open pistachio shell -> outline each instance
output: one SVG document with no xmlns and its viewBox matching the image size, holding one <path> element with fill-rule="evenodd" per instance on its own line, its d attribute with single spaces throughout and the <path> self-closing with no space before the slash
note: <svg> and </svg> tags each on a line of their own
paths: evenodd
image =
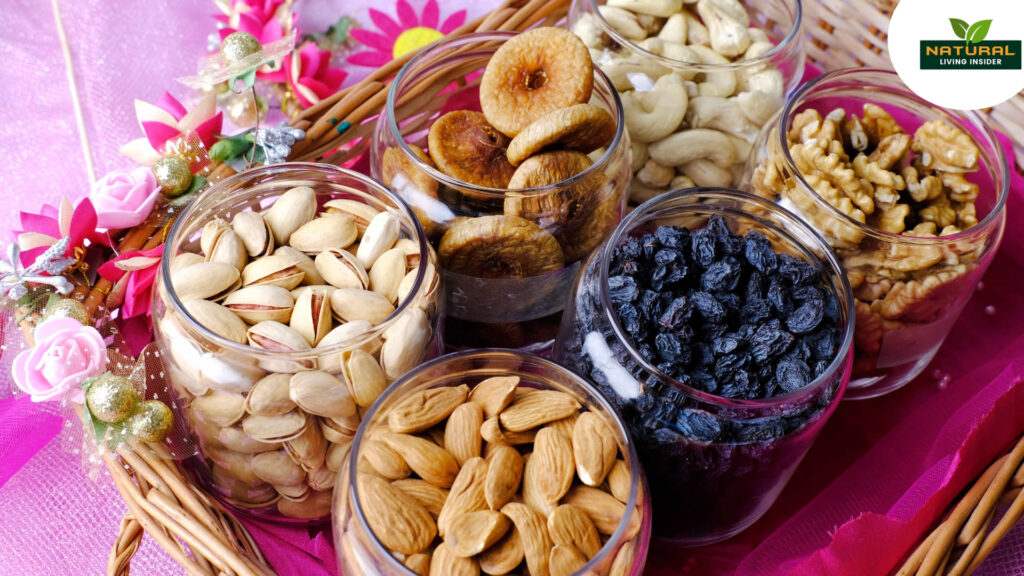
<svg viewBox="0 0 1024 576">
<path fill-rule="evenodd" d="M 184 307 L 195 320 L 212 332 L 234 342 L 244 344 L 247 340 L 245 323 L 229 309 L 219 304 L 205 300 L 188 300 L 183 302 Z"/>
<path fill-rule="evenodd" d="M 257 440 L 265 442 L 280 442 L 292 439 L 302 433 L 309 424 L 309 417 L 297 409 L 282 415 L 272 416 L 248 415 L 242 421 L 242 427 L 246 434 Z"/>
<path fill-rule="evenodd" d="M 245 405 L 246 411 L 251 414 L 265 416 L 278 416 L 289 412 L 297 406 L 290 397 L 290 384 L 291 376 L 287 374 L 270 374 L 262 379 L 253 386 L 246 398 Z"/>
<path fill-rule="evenodd" d="M 183 301 L 204 299 L 214 301 L 221 300 L 229 293 L 238 287 L 240 278 L 238 269 L 231 265 L 218 262 L 200 262 L 180 269 L 171 275 L 171 283 L 179 299 Z"/>
<path fill-rule="evenodd" d="M 280 286 L 268 285 L 252 285 L 238 290 L 228 295 L 223 302 L 224 306 L 242 320 L 251 324 L 256 324 L 263 321 L 274 321 L 282 323 L 288 322 L 291 316 L 294 302 L 290 293 Z"/>
</svg>

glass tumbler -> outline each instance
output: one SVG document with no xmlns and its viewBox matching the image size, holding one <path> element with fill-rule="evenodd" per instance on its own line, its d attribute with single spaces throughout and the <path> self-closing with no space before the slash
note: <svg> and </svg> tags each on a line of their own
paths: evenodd
<svg viewBox="0 0 1024 576">
<path fill-rule="evenodd" d="M 331 494 L 337 469 L 337 456 L 350 445 L 362 413 L 391 380 L 400 376 L 383 368 L 383 357 L 400 357 L 409 367 L 440 354 L 443 349 L 441 329 L 442 312 L 437 275 L 424 265 L 414 274 L 406 296 L 388 317 L 375 325 L 351 322 L 352 328 L 305 350 L 260 349 L 229 339 L 201 324 L 184 304 L 171 282 L 172 273 L 199 261 L 203 228 L 216 217 L 231 223 L 239 213 L 264 211 L 288 190 L 302 185 L 313 189 L 318 206 L 339 198 L 398 216 L 400 238 L 409 239 L 409 258 L 433 265 L 437 261 L 410 209 L 389 190 L 363 175 L 326 164 L 286 163 L 248 170 L 216 184 L 189 205 L 170 229 L 152 303 L 154 324 L 165 367 L 182 408 L 180 414 L 197 441 L 199 455 L 190 462 L 190 470 L 227 504 L 254 515 L 283 522 L 321 522 L 329 519 Z M 338 386 L 345 386 L 342 398 L 352 397 L 344 414 L 328 410 L 316 398 L 338 399 Z M 302 271 L 305 284 L 323 282 Z M 299 390 L 320 390 L 320 396 L 303 394 L 299 400 Z M 260 312 L 261 302 L 251 303 L 249 312 Z M 416 338 L 406 339 L 410 326 L 416 326 Z M 306 257 L 298 267 L 313 266 L 313 261 Z"/>
<path fill-rule="evenodd" d="M 512 191 L 471 185 L 444 174 L 424 158 L 428 131 L 433 121 L 453 110 L 480 111 L 478 82 L 494 51 L 515 34 L 491 31 L 442 40 L 424 49 L 404 66 L 391 85 L 384 110 L 375 129 L 371 149 L 372 175 L 392 188 L 413 207 L 439 253 L 446 292 L 446 344 L 454 348 L 493 346 L 541 351 L 549 349 L 557 330 L 562 308 L 581 261 L 610 234 L 624 213 L 629 177 L 629 146 L 618 96 L 606 77 L 595 68 L 591 104 L 605 109 L 617 122 L 616 134 L 608 146 L 590 155 L 594 164 L 572 178 L 549 186 Z M 444 236 L 450 226 L 473 218 L 462 241 L 476 246 L 467 249 L 481 257 L 466 256 L 455 269 L 446 261 Z M 540 226 L 524 234 L 513 231 L 520 217 Z M 503 246 L 500 257 L 493 257 L 493 246 Z"/>
<path fill-rule="evenodd" d="M 637 205 L 667 191 L 697 186 L 737 187 L 753 143 L 762 127 L 782 108 L 786 96 L 799 85 L 804 71 L 805 51 L 801 30 L 802 8 L 800 0 L 739 0 L 748 18 L 732 25 L 740 27 L 732 42 L 724 37 L 727 27 L 708 29 L 702 22 L 696 5 L 688 2 L 674 13 L 670 3 L 619 3 L 602 0 L 573 0 L 566 25 L 589 46 L 593 62 L 610 78 L 622 101 L 632 148 L 630 205 Z M 737 15 L 721 19 L 732 21 Z"/>
<path fill-rule="evenodd" d="M 588 378 L 622 414 L 646 470 L 656 511 L 654 535 L 688 545 L 702 545 L 727 539 L 750 526 L 769 509 L 837 406 L 848 381 L 852 364 L 853 310 L 849 286 L 836 259 L 822 237 L 789 212 L 768 201 L 746 193 L 719 189 L 696 189 L 669 193 L 648 202 L 629 214 L 606 245 L 592 255 L 578 279 L 555 348 L 554 359 Z M 727 398 L 699 390 L 665 374 L 641 355 L 614 309 L 609 290 L 609 271 L 615 249 L 627 240 L 654 232 L 659 226 L 683 226 L 692 230 L 703 228 L 712 215 L 721 216 L 732 233 L 759 232 L 770 241 L 774 250 L 808 261 L 821 270 L 825 290 L 833 292 L 839 304 L 837 325 L 841 331 L 834 358 L 817 378 L 797 390 L 764 399 Z"/>
<path fill-rule="evenodd" d="M 1005 226 L 1005 206 L 1010 184 L 1006 158 L 994 132 L 978 113 L 943 110 L 914 95 L 892 71 L 852 69 L 829 73 L 804 85 L 760 136 L 748 167 L 747 180 L 753 192 L 786 205 L 824 235 L 839 257 L 854 290 L 856 317 L 855 360 L 853 375 L 846 397 L 851 399 L 875 397 L 895 390 L 911 381 L 927 367 L 949 333 L 998 249 Z M 875 192 L 875 205 L 824 196 L 832 189 L 819 173 L 804 174 L 808 166 L 790 150 L 804 137 L 791 131 L 797 118 L 811 110 L 826 118 L 837 109 L 860 114 L 866 105 L 875 105 L 894 120 L 913 143 L 888 172 L 906 181 L 893 210 L 916 205 L 900 215 L 899 226 L 887 228 L 881 192 Z M 940 120 L 960 130 L 977 150 L 977 169 L 963 173 L 920 169 L 930 145 L 921 126 Z M 916 193 L 926 194 L 930 183 L 935 184 L 940 197 L 919 202 Z M 952 191 L 959 186 L 975 189 L 973 201 Z M 945 200 L 949 198 L 966 201 L 962 206 Z M 917 224 L 936 224 L 926 231 Z M 841 128 L 841 134 L 850 134 L 850 128 Z M 957 228 L 943 229 L 954 222 Z M 882 152 L 870 154 L 869 161 Z"/>
<path fill-rule="evenodd" d="M 650 537 L 652 511 L 644 474 L 625 426 L 613 407 L 586 381 L 551 361 L 517 350 L 486 349 L 462 351 L 444 356 L 422 366 L 391 386 L 365 416 L 339 476 L 335 493 L 334 536 L 339 565 L 347 576 L 413 576 L 417 574 L 402 561 L 414 562 L 409 555 L 399 557 L 388 550 L 372 529 L 357 481 L 367 463 L 366 455 L 389 424 L 389 418 L 402 402 L 424 391 L 466 385 L 472 388 L 490 377 L 519 377 L 517 396 L 525 390 L 552 390 L 569 394 L 587 410 L 599 416 L 611 440 L 617 445 L 626 472 L 618 478 L 619 490 L 607 509 L 622 517 L 606 516 L 603 521 L 593 516 L 603 542 L 592 558 L 571 574 L 599 576 L 614 575 L 639 576 L 643 573 Z M 532 563 L 530 557 L 524 562 L 520 552 L 518 566 L 505 566 L 500 572 L 527 573 L 518 569 Z M 471 483 L 463 493 L 457 478 L 448 499 L 474 492 Z M 519 452 L 530 453 L 532 445 L 524 440 L 515 440 Z M 487 510 L 487 503 L 480 502 L 467 510 Z M 388 526 L 398 534 L 398 523 Z M 488 446 L 481 455 L 489 454 L 493 446 Z M 583 512 L 591 515 L 591 509 L 583 505 Z M 513 501 L 529 500 L 514 496 Z M 530 474 L 529 463 L 524 474 Z M 409 483 L 407 478 L 395 481 Z M 413 485 L 422 480 L 410 480 Z M 564 498 L 572 499 L 572 492 Z"/>
</svg>

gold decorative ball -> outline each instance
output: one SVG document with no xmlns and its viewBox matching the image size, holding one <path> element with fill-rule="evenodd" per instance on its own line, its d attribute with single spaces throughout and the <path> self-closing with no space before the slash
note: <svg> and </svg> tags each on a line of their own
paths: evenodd
<svg viewBox="0 0 1024 576">
<path fill-rule="evenodd" d="M 42 316 L 42 321 L 48 320 L 52 318 L 70 318 L 78 321 L 85 325 L 89 325 L 89 319 L 83 304 L 77 300 L 65 298 L 56 301 L 46 307 Z"/>
<path fill-rule="evenodd" d="M 173 416 L 171 410 L 163 403 L 157 400 L 149 400 L 139 404 L 129 423 L 129 428 L 131 432 L 138 440 L 146 442 L 162 442 L 170 432 L 173 425 Z"/>
<path fill-rule="evenodd" d="M 159 159 L 152 167 L 153 173 L 164 194 L 169 197 L 174 197 L 180 195 L 188 190 L 192 184 L 193 176 L 187 161 L 177 156 L 170 156 Z"/>
<path fill-rule="evenodd" d="M 98 377 L 89 388 L 86 398 L 90 412 L 97 419 L 107 423 L 114 423 L 122 421 L 132 415 L 138 400 L 138 396 L 128 379 L 107 372 Z"/>
<path fill-rule="evenodd" d="M 222 59 L 229 64 L 233 64 L 262 51 L 262 46 L 258 39 L 246 32 L 238 31 L 226 37 L 222 42 L 220 52 Z"/>
</svg>

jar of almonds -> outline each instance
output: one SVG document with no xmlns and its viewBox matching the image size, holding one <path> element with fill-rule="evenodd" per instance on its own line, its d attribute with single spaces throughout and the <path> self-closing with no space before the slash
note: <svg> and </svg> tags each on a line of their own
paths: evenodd
<svg viewBox="0 0 1024 576">
<path fill-rule="evenodd" d="M 169 233 L 154 298 L 153 316 L 166 370 L 179 399 L 183 417 L 200 447 L 193 469 L 229 505 L 280 520 L 321 521 L 329 517 L 331 492 L 340 462 L 356 432 L 362 415 L 390 383 L 443 349 L 440 331 L 442 304 L 435 256 L 412 212 L 387 189 L 366 177 L 328 164 L 278 164 L 248 171 L 214 185 L 183 212 Z"/>
<path fill-rule="evenodd" d="M 670 190 L 695 187 L 733 187 L 738 184 L 754 141 L 762 127 L 782 108 L 786 95 L 798 85 L 803 73 L 805 54 L 801 24 L 802 11 L 800 0 L 573 0 L 567 26 L 586 43 L 594 63 L 608 76 L 621 98 L 632 149 L 632 180 L 629 203 L 635 206 Z"/>
<path fill-rule="evenodd" d="M 606 77 L 593 66 L 586 45 L 562 28 L 540 27 L 517 35 L 503 32 L 469 34 L 440 41 L 412 58 L 397 75 L 374 133 L 370 159 L 374 176 L 393 189 L 414 208 L 437 249 L 447 294 L 447 343 L 454 347 L 496 346 L 541 351 L 551 345 L 578 263 L 609 235 L 624 214 L 629 177 L 629 146 L 618 96 Z"/>
<path fill-rule="evenodd" d="M 638 576 L 643 573 L 651 530 L 651 510 L 644 474 L 621 418 L 593 387 L 564 367 L 520 351 L 490 349 L 455 353 L 428 363 L 391 386 L 364 419 L 342 469 L 335 494 L 334 533 L 340 568 L 348 576 L 393 575 L 452 576 L 522 574 Z"/>
<path fill-rule="evenodd" d="M 798 214 L 825 236 L 841 261 L 854 291 L 856 324 L 854 372 L 846 397 L 869 398 L 895 390 L 922 372 L 940 348 L 994 256 L 1003 235 L 1009 183 L 1007 160 L 994 133 L 978 113 L 943 110 L 912 94 L 894 72 L 852 68 L 827 74 L 803 86 L 760 136 L 747 169 L 747 183 L 755 193 L 780 202 Z"/>
</svg>

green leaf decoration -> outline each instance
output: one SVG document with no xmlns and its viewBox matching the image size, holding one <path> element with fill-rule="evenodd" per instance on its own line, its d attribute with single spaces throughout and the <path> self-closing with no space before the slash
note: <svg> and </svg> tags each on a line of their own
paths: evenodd
<svg viewBox="0 0 1024 576">
<path fill-rule="evenodd" d="M 348 41 L 353 22 L 349 16 L 342 16 L 338 21 L 329 28 L 326 34 L 327 38 L 335 45 L 339 45 Z"/>
<path fill-rule="evenodd" d="M 228 80 L 228 86 L 231 91 L 237 93 L 241 93 L 246 90 L 250 90 L 254 85 L 256 77 L 256 67 L 243 73 L 233 77 Z M 243 82 L 244 86 L 240 89 L 236 89 L 239 81 Z"/>
<path fill-rule="evenodd" d="M 211 160 L 215 162 L 224 162 L 240 156 L 246 153 L 252 147 L 252 137 L 250 132 L 248 131 L 231 137 L 223 138 L 217 142 L 211 147 L 209 155 Z"/>
<path fill-rule="evenodd" d="M 976 44 L 982 42 L 987 37 L 992 23 L 991 19 L 980 21 L 972 25 L 968 30 L 966 39 L 968 43 L 974 43 Z"/>
<path fill-rule="evenodd" d="M 190 188 L 184 193 L 169 201 L 170 205 L 179 207 L 187 205 L 193 198 L 194 194 L 206 185 L 207 181 L 204 177 L 196 175 L 193 178 Z"/>
<path fill-rule="evenodd" d="M 959 19 L 953 18 L 949 18 L 950 22 L 957 37 L 961 39 L 966 39 L 968 31 L 970 27 L 966 21 Z"/>
</svg>

